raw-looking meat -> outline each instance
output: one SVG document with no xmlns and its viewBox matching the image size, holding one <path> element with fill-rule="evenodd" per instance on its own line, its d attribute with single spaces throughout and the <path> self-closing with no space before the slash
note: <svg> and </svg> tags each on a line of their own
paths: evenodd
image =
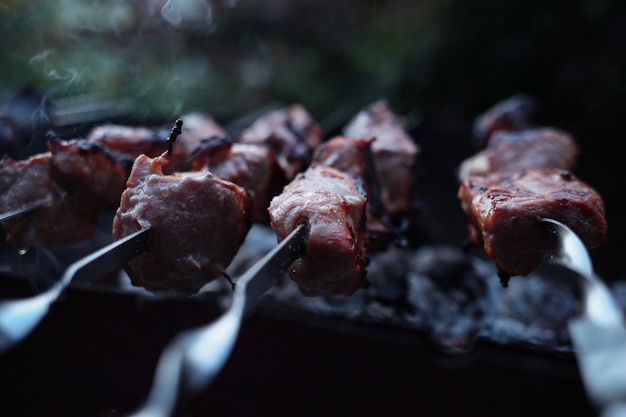
<svg viewBox="0 0 626 417">
<path fill-rule="evenodd" d="M 261 144 L 273 151 L 288 180 L 292 180 L 296 174 L 305 170 L 309 165 L 313 151 L 324 139 L 324 133 L 321 126 L 306 109 L 303 105 L 297 103 L 287 107 L 271 111 L 261 116 L 240 134 L 237 141 L 242 143 Z"/>
<path fill-rule="evenodd" d="M 420 148 L 412 137 L 407 133 L 405 120 L 391 110 L 386 101 L 381 100 L 372 104 L 360 112 L 344 127 L 343 134 L 350 137 L 363 138 L 375 137 L 376 139 L 371 146 L 378 178 L 381 185 L 382 200 L 387 212 L 391 215 L 397 215 L 404 216 L 412 212 L 414 199 L 413 194 L 414 177 L 417 160 Z"/>
<path fill-rule="evenodd" d="M 112 236 L 117 240 L 142 228 L 152 227 L 153 235 L 149 249 L 126 264 L 124 269 L 134 285 L 143 287 L 153 292 L 171 291 L 189 295 L 197 293 L 205 284 L 222 275 L 243 242 L 251 226 L 252 200 L 245 188 L 219 178 L 206 170 L 165 175 L 162 168 L 170 162 L 170 156 L 165 153 L 155 159 L 141 154 L 135 161 L 113 222 Z"/>
<path fill-rule="evenodd" d="M 215 138 L 204 140 L 193 155 L 192 169 L 196 171 L 206 169 L 222 179 L 233 182 L 247 189 L 253 199 L 253 221 L 260 223 L 269 223 L 268 207 L 272 198 L 281 192 L 283 187 L 287 184 L 287 180 L 273 152 L 263 145 L 257 144 L 233 143 L 227 137 Z"/>
<path fill-rule="evenodd" d="M 271 225 L 278 237 L 279 241 L 283 239 L 301 223 L 308 223 L 309 235 L 303 256 L 296 260 L 288 269 L 289 276 L 298 286 L 302 294 L 308 296 L 350 295 L 369 284 L 366 274 L 367 254 L 367 234 L 365 226 L 366 197 L 357 180 L 351 175 L 330 166 L 311 167 L 299 175 L 285 187 L 282 193 L 272 199 L 269 209 Z"/>
<path fill-rule="evenodd" d="M 117 204 L 129 172 L 109 153 L 102 146 L 79 139 L 67 141 L 49 139 L 48 146 L 51 151 L 35 155 L 25 160 L 15 161 L 6 156 L 0 161 L 0 212 L 7 212 L 35 204 L 42 204 L 38 210 L 1 222 L 6 235 L 7 242 L 20 249 L 46 245 L 53 246 L 74 243 L 89 236 L 94 232 L 99 214 L 103 208 Z"/>
<path fill-rule="evenodd" d="M 525 276 L 537 268 L 547 255 L 553 252 L 556 247 L 556 239 L 544 224 L 539 222 L 538 218 L 549 218 L 557 220 L 570 227 L 590 250 L 604 244 L 607 237 L 607 224 L 604 216 L 605 210 L 604 204 L 600 196 L 591 186 L 579 179 L 570 171 L 546 168 L 519 171 L 509 174 L 492 174 L 485 177 L 475 176 L 463 181 L 458 192 L 462 208 L 470 220 L 468 235 L 470 243 L 483 245 L 486 254 L 495 261 L 501 278 L 505 284 L 509 277 L 518 275 Z"/>
</svg>

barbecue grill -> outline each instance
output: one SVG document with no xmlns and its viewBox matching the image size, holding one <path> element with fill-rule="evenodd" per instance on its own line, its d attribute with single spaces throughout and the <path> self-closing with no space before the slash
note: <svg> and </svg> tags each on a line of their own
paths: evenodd
<svg viewBox="0 0 626 417">
<path fill-rule="evenodd" d="M 440 64 L 442 81 L 428 72 L 429 87 L 407 75 L 388 89 L 375 83 L 367 93 L 354 99 L 336 95 L 331 99 L 303 100 L 322 120 L 329 136 L 336 132 L 357 108 L 384 94 L 409 118 L 412 135 L 423 149 L 417 174 L 419 211 L 407 226 L 408 248 L 394 248 L 372 264 L 373 287 L 350 298 L 306 299 L 298 296 L 288 280 L 280 280 L 244 322 L 232 354 L 213 383 L 174 414 L 178 417 L 205 415 L 311 416 L 316 415 L 409 415 L 500 416 L 597 415 L 586 394 L 564 325 L 577 297 L 564 282 L 545 283 L 544 277 L 513 278 L 509 289 L 500 288 L 491 265 L 478 248 L 462 252 L 466 223 L 456 198 L 455 170 L 463 159 L 474 152 L 471 140 L 471 119 L 493 102 L 524 89 L 537 95 L 543 109 L 539 120 L 562 128 L 573 134 L 582 149 L 577 175 L 597 188 L 607 205 L 608 244 L 591 252 L 596 271 L 609 285 L 626 310 L 626 294 L 620 242 L 625 227 L 619 214 L 623 206 L 616 181 L 623 158 L 617 148 L 624 134 L 613 91 L 603 96 L 587 86 L 605 74 L 617 73 L 624 64 L 611 54 L 624 31 L 618 26 L 625 16 L 623 8 L 608 2 L 605 10 L 568 12 L 570 25 L 553 23 L 569 8 L 556 3 L 535 10 L 534 35 L 522 36 L 513 28 L 501 38 L 529 50 L 535 41 L 555 39 L 552 29 L 570 33 L 597 14 L 597 55 L 592 55 L 582 41 L 578 44 L 588 56 L 583 62 L 607 62 L 612 71 L 568 61 L 570 54 L 559 55 L 553 71 L 530 71 L 533 75 L 516 83 L 485 68 L 475 72 L 482 95 L 451 69 L 458 59 L 467 61 L 467 55 L 452 45 L 432 52 L 431 62 Z M 76 282 L 64 292 L 38 327 L 18 347 L 0 355 L 0 408 L 6 416 L 124 416 L 137 408 L 148 395 L 157 361 L 164 347 L 178 332 L 216 320 L 230 297 L 229 286 L 223 281 L 203 297 L 150 297 L 113 275 L 100 278 L 97 285 Z M 94 236 L 70 247 L 37 249 L 21 255 L 1 240 L 1 298 L 23 297 L 51 285 L 72 262 L 109 243 L 112 211 L 106 211 Z M 60 116 L 35 118 L 27 136 L 36 139 L 50 126 L 63 138 L 82 136 L 91 126 L 107 121 L 136 125 L 171 126 L 173 108 L 144 110 L 140 93 L 130 101 L 120 101 L 86 98 L 84 102 L 94 104 L 75 119 L 62 100 L 52 100 L 57 109 L 28 108 L 32 115 Z M 498 327 L 482 328 L 468 316 L 476 302 L 448 317 L 434 308 L 420 315 L 424 294 L 474 297 L 482 289 L 479 278 L 463 287 L 464 294 L 454 293 L 455 285 L 472 279 L 465 275 L 470 261 L 477 263 L 481 276 L 494 278 L 491 290 L 510 303 L 509 322 L 496 315 Z M 232 97 L 216 113 L 230 129 L 239 129 L 276 101 L 290 102 L 298 95 L 285 86 L 273 85 L 276 97 L 257 85 L 255 97 L 247 105 Z M 230 265 L 235 278 L 277 242 L 261 227 L 250 236 L 252 249 Z M 478 31 L 475 38 L 465 40 L 478 52 L 476 60 L 485 63 L 490 51 L 505 72 L 514 66 L 494 52 L 508 46 L 487 47 L 487 35 Z M 274 23 L 298 21 L 302 9 L 274 6 Z M 475 19 L 472 29 L 480 28 L 480 14 L 458 3 L 448 22 L 462 22 L 461 14 Z M 374 6 L 387 10 L 381 3 L 352 1 L 341 7 L 345 16 Z M 208 33 L 193 31 L 180 38 L 190 43 L 226 35 L 218 29 Z M 215 10 L 214 19 L 237 14 L 237 3 Z M 423 61 L 416 58 L 406 63 L 410 69 L 422 68 Z M 394 269 L 394 264 L 413 268 L 413 275 Z M 541 48 L 525 62 L 540 62 Z M 253 27 L 261 32 L 271 25 L 265 20 Z M 299 38 L 321 40 L 303 32 L 297 32 Z M 40 149 L 34 141 L 23 155 Z M 484 12 L 491 22 L 498 10 Z M 441 287 L 429 287 L 435 275 Z M 262 82 L 263 68 L 253 65 Z M 150 8 L 154 20 L 159 16 L 158 8 Z M 423 94 L 400 94 L 401 88 Z M 580 84 L 578 97 L 570 90 Z M 533 310 L 545 302 L 546 310 Z M 513 1 L 512 10 L 522 10 Z"/>
</svg>

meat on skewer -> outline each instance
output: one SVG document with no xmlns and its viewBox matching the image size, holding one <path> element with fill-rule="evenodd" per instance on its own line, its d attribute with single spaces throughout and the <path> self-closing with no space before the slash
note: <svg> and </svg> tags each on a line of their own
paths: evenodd
<svg viewBox="0 0 626 417">
<path fill-rule="evenodd" d="M 474 176 L 462 182 L 458 194 L 463 209 L 470 221 L 468 229 L 468 239 L 470 243 L 483 245 L 486 254 L 495 261 L 501 280 L 506 284 L 510 276 L 525 276 L 537 268 L 547 255 L 556 249 L 557 242 L 555 236 L 537 219 L 548 218 L 557 220 L 569 226 L 590 250 L 604 244 L 606 240 L 607 224 L 604 217 L 605 209 L 601 196 L 589 185 L 576 177 L 572 172 L 553 168 L 535 168 L 512 173 L 494 173 L 484 177 Z"/>
<path fill-rule="evenodd" d="M 525 94 L 517 94 L 500 101 L 475 118 L 472 132 L 475 146 L 482 149 L 493 133 L 497 131 L 515 131 L 533 128 L 533 119 L 537 111 L 537 102 L 532 96 Z"/>
<path fill-rule="evenodd" d="M 519 275 L 526 276 L 540 265 L 544 259 L 556 249 L 556 239 L 538 219 L 543 218 L 552 218 L 565 224 L 577 233 L 589 250 L 603 245 L 607 237 L 607 224 L 604 216 L 605 208 L 601 197 L 593 187 L 576 177 L 573 171 L 577 163 L 579 148 L 571 135 L 558 129 L 549 127 L 528 127 L 530 106 L 523 95 L 500 103 L 482 116 L 485 125 L 492 129 L 484 150 L 478 152 L 461 163 L 457 172 L 460 183 L 458 195 L 462 208 L 469 220 L 467 235 L 468 243 L 482 245 L 486 253 L 496 264 L 501 281 L 506 284 L 511 276 Z"/>
<path fill-rule="evenodd" d="M 226 137 L 218 138 L 217 137 L 203 141 L 193 154 L 192 167 L 193 171 L 208 170 L 218 177 L 244 187 L 250 194 L 253 201 L 253 221 L 260 223 L 269 223 L 269 215 L 267 209 L 272 198 L 281 192 L 282 188 L 287 184 L 287 180 L 273 152 L 263 145 L 258 144 L 234 143 Z"/>
<path fill-rule="evenodd" d="M 311 166 L 329 166 L 348 173 L 361 181 L 367 196 L 366 217 L 366 226 L 368 237 L 368 252 L 372 253 L 381 251 L 387 248 L 389 243 L 392 232 L 391 224 L 382 201 L 380 186 L 374 165 L 371 147 L 376 137 L 362 138 L 356 138 L 344 136 L 335 136 L 317 147 L 314 152 Z"/>
<path fill-rule="evenodd" d="M 407 133 L 405 120 L 393 112 L 386 101 L 380 100 L 370 105 L 359 113 L 344 127 L 343 134 L 348 137 L 363 138 L 375 137 L 376 139 L 371 146 L 378 178 L 381 185 L 382 199 L 387 212 L 392 216 L 405 216 L 411 213 L 413 209 L 413 193 L 414 177 L 417 159 L 420 149 L 412 137 Z"/>
<path fill-rule="evenodd" d="M 149 249 L 126 264 L 125 269 L 133 284 L 155 292 L 172 291 L 189 295 L 197 293 L 205 284 L 224 274 L 226 269 L 242 244 L 252 224 L 252 200 L 245 188 L 217 177 L 207 170 L 183 172 L 166 175 L 162 169 L 172 161 L 169 151 L 155 158 L 140 154 L 136 159 L 113 221 L 112 233 L 115 241 L 145 227 L 153 227 L 153 237 Z"/>
<path fill-rule="evenodd" d="M 272 199 L 269 209 L 271 225 L 278 237 L 279 241 L 283 239 L 301 223 L 308 223 L 309 235 L 303 256 L 296 260 L 288 269 L 290 278 L 297 284 L 302 294 L 309 296 L 349 295 L 370 284 L 366 276 L 367 252 L 367 234 L 365 226 L 365 213 L 367 200 L 364 191 L 355 177 L 347 173 L 331 167 L 318 165 L 307 169 L 286 186 L 282 193 Z"/>
<path fill-rule="evenodd" d="M 19 249 L 45 245 L 60 245 L 74 243 L 89 236 L 94 232 L 101 209 L 117 204 L 128 175 L 128 170 L 102 146 L 82 139 L 65 141 L 50 137 L 48 141 L 49 151 L 35 155 L 25 160 L 17 161 L 5 156 L 0 162 L 0 212 L 6 212 L 34 204 L 42 204 L 38 210 L 2 222 L 7 241 Z"/>
<path fill-rule="evenodd" d="M 143 154 L 150 157 L 156 157 L 168 150 L 167 138 L 169 131 L 162 127 L 131 126 L 108 123 L 96 126 L 86 135 L 86 139 L 103 145 L 112 152 L 130 160 L 131 165 L 136 157 Z M 227 136 L 225 130 L 209 115 L 197 112 L 192 112 L 181 117 L 184 126 L 181 133 L 176 141 L 176 146 L 172 149 L 170 164 L 164 167 L 165 173 L 191 170 L 191 155 L 204 139 Z"/>
<path fill-rule="evenodd" d="M 514 131 L 499 130 L 491 134 L 484 150 L 480 151 L 463 161 L 458 170 L 458 176 L 460 180 L 476 175 L 484 176 L 494 172 L 514 172 L 525 169 L 542 167 L 563 169 L 572 171 L 576 168 L 579 148 L 572 136 L 565 131 L 551 127 L 525 129 Z"/>
<path fill-rule="evenodd" d="M 261 144 L 273 151 L 288 181 L 292 180 L 296 174 L 305 170 L 310 162 L 314 150 L 324 139 L 324 133 L 321 126 L 306 109 L 303 105 L 296 103 L 284 108 L 271 111 L 261 116 L 248 127 L 242 131 L 236 142 L 251 144 Z"/>
</svg>

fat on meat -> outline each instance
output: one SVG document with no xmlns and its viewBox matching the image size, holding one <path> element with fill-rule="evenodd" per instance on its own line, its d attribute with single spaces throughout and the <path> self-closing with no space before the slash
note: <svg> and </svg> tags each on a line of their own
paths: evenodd
<svg viewBox="0 0 626 417">
<path fill-rule="evenodd" d="M 500 277 L 505 284 L 510 276 L 526 276 L 540 265 L 544 258 L 556 249 L 557 239 L 538 218 L 549 218 L 557 220 L 569 226 L 579 237 L 589 250 L 605 244 L 607 236 L 607 225 L 603 200 L 595 189 L 577 177 L 570 171 L 552 168 L 535 168 L 509 173 L 495 173 L 485 176 L 476 176 L 468 178 L 461 183 L 458 194 L 462 209 L 469 219 L 468 234 L 469 243 L 482 244 L 487 255 L 495 261 Z"/>
<path fill-rule="evenodd" d="M 282 193 L 272 199 L 269 209 L 271 225 L 280 242 L 301 223 L 308 224 L 309 234 L 303 255 L 288 268 L 288 273 L 304 296 L 350 295 L 369 284 L 366 274 L 367 255 L 367 237 L 365 221 L 366 196 L 358 181 L 350 174 L 328 166 L 318 166 L 308 168 L 285 187 Z"/>
<path fill-rule="evenodd" d="M 170 162 L 170 156 L 166 153 L 154 159 L 140 154 L 136 159 L 113 221 L 112 233 L 115 241 L 143 228 L 152 227 L 153 236 L 149 249 L 126 264 L 124 268 L 133 284 L 153 292 L 173 292 L 191 295 L 197 293 L 205 284 L 223 275 L 242 244 L 252 224 L 252 200 L 245 188 L 220 178 L 206 170 L 164 174 L 163 168 Z"/>
</svg>

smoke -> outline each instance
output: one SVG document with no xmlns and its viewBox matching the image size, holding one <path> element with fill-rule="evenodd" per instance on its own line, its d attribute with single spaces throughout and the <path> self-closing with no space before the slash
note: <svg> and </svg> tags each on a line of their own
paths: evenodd
<svg viewBox="0 0 626 417">
<path fill-rule="evenodd" d="M 161 14 L 164 20 L 173 26 L 179 28 L 183 27 L 190 28 L 203 29 L 210 28 L 213 23 L 213 10 L 212 6 L 208 0 L 168 0 L 161 10 Z"/>
<path fill-rule="evenodd" d="M 36 72 L 42 74 L 48 78 L 55 81 L 64 81 L 68 83 L 73 83 L 80 78 L 80 70 L 76 68 L 64 68 L 57 66 L 52 58 L 56 53 L 56 50 L 48 49 L 40 52 L 30 59 L 30 65 Z"/>
</svg>

